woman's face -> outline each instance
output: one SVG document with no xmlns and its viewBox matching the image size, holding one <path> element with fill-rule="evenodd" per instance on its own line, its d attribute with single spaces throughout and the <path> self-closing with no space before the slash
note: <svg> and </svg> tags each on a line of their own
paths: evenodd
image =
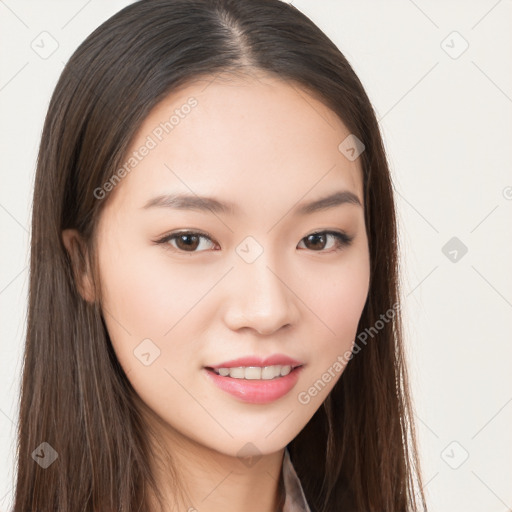
<svg viewBox="0 0 512 512">
<path fill-rule="evenodd" d="M 369 288 L 369 253 L 365 228 L 361 166 L 353 151 L 347 152 L 349 131 L 333 112 L 300 88 L 263 75 L 258 79 L 197 81 L 174 91 L 150 113 L 136 135 L 122 170 L 96 194 L 106 203 L 97 231 L 103 314 L 115 352 L 134 388 L 169 435 L 193 441 L 227 455 L 238 456 L 245 450 L 263 454 L 279 451 L 299 433 L 325 399 L 345 367 Z M 337 192 L 338 196 L 315 207 L 306 207 Z"/>
</svg>

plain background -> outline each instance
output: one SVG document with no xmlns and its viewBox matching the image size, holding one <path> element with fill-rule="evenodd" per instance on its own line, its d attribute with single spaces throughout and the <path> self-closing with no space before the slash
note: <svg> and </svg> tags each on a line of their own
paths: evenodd
<svg viewBox="0 0 512 512">
<path fill-rule="evenodd" d="M 512 227 L 512 114 L 512 2 L 508 0 L 451 1 L 401 0 L 388 1 L 292 0 L 296 6 L 322 28 L 346 56 L 363 83 L 377 113 L 389 158 L 399 211 L 403 281 L 403 307 L 425 487 L 431 512 L 504 512 L 512 508 L 512 337 Z M 0 0 L 0 212 L 1 234 L 0 293 L 0 511 L 8 511 L 12 501 L 14 457 L 18 391 L 26 321 L 31 198 L 37 150 L 48 101 L 65 62 L 87 35 L 105 20 L 130 2 L 125 0 L 37 1 Z"/>
</svg>

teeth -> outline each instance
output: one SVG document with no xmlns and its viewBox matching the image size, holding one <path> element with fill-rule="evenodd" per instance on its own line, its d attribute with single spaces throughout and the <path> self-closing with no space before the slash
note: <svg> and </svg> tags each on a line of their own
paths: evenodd
<svg viewBox="0 0 512 512">
<path fill-rule="evenodd" d="M 255 380 L 271 380 L 279 377 L 288 375 L 293 368 L 289 365 L 272 365 L 274 366 L 256 367 L 245 367 L 223 368 L 212 369 L 213 371 L 219 375 L 238 379 Z"/>
<path fill-rule="evenodd" d="M 278 366 L 267 366 L 262 368 L 261 373 L 261 378 L 265 380 L 269 380 L 275 378 L 276 376 L 280 376 L 280 370 Z"/>
<path fill-rule="evenodd" d="M 283 366 L 281 369 L 281 373 L 280 371 L 281 376 L 285 376 L 290 373 L 291 369 L 291 366 L 287 365 L 289 366 Z"/>
</svg>

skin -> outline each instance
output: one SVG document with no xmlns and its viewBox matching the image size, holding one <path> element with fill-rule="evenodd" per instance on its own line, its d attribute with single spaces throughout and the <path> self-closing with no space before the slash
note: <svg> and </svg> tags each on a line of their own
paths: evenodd
<svg viewBox="0 0 512 512">
<path fill-rule="evenodd" d="M 307 405 L 298 402 L 298 392 L 307 391 L 342 354 L 351 349 L 369 288 L 369 251 L 364 219 L 362 174 L 359 159 L 350 162 L 337 148 L 350 132 L 330 109 L 299 87 L 264 74 L 199 80 L 175 90 L 154 108 L 139 129 L 128 153 L 142 147 L 150 134 L 192 95 L 199 103 L 124 177 L 107 199 L 98 224 L 98 252 L 103 312 L 114 350 L 131 383 L 147 407 L 145 417 L 169 449 L 185 483 L 187 496 L 178 510 L 270 512 L 275 510 L 284 448 L 303 429 L 342 374 L 341 370 Z M 276 353 L 285 354 L 305 363 L 297 384 L 289 394 L 269 404 L 247 404 L 212 385 L 202 374 L 204 366 L 248 355 L 266 356 Z M 241 209 L 237 216 L 156 207 L 144 209 L 146 201 L 163 193 L 191 193 L 234 202 Z M 327 195 L 337 190 L 349 190 L 357 196 L 362 206 L 348 203 L 303 216 L 293 214 L 295 206 Z M 202 231 L 211 234 L 187 253 L 178 240 L 157 245 L 155 241 L 176 230 Z M 336 238 L 307 243 L 308 234 L 327 229 L 345 232 L 354 239 L 350 245 L 336 249 Z M 247 236 L 251 235 L 264 251 L 252 264 L 243 260 L 235 249 Z M 133 355 L 137 346 L 148 337 L 161 353 L 148 367 Z M 154 468 L 170 510 L 174 510 L 169 474 L 155 457 Z M 252 443 L 259 459 L 249 467 L 238 454 L 245 443 Z M 93 300 L 91 275 L 86 274 L 80 286 L 85 299 Z M 67 229 L 62 236 L 69 251 L 78 232 Z"/>
</svg>

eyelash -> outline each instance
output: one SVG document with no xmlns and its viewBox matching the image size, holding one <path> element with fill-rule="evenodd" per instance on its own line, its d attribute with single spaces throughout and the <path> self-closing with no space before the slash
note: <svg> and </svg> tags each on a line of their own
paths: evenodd
<svg viewBox="0 0 512 512">
<path fill-rule="evenodd" d="M 199 237 L 208 239 L 213 242 L 211 237 L 208 233 L 199 231 L 179 231 L 181 232 L 171 233 L 158 240 L 155 241 L 156 244 L 163 245 L 165 250 L 169 250 L 184 254 L 191 254 L 205 252 L 203 251 L 185 251 L 172 246 L 168 242 L 184 235 L 198 235 Z M 312 252 L 324 253 L 329 253 L 338 251 L 348 246 L 352 243 L 354 237 L 352 237 L 343 232 L 340 232 L 329 230 L 323 231 L 316 231 L 309 234 L 304 237 L 301 242 L 311 236 L 316 235 L 332 235 L 336 240 L 336 246 L 334 250 L 327 251 L 323 250 L 316 251 L 312 250 Z"/>
</svg>

